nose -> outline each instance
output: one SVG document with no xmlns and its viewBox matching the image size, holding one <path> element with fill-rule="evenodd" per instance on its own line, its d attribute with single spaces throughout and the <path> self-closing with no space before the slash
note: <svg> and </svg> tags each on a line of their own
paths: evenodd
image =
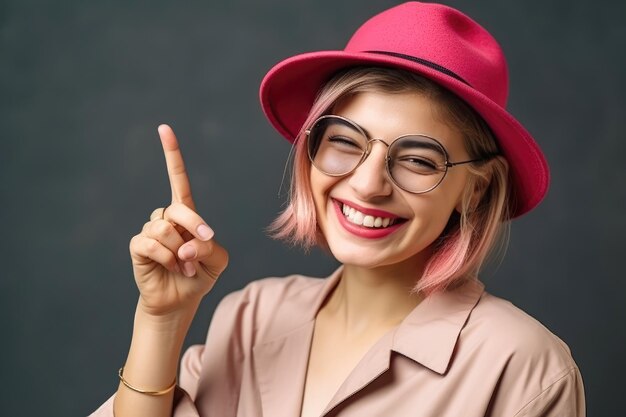
<svg viewBox="0 0 626 417">
<path fill-rule="evenodd" d="M 363 201 L 374 199 L 378 197 L 390 195 L 393 189 L 393 186 L 388 177 L 386 170 L 386 162 L 387 144 L 381 141 L 377 140 L 371 143 L 371 150 L 364 161 L 351 173 L 348 183 Z"/>
</svg>

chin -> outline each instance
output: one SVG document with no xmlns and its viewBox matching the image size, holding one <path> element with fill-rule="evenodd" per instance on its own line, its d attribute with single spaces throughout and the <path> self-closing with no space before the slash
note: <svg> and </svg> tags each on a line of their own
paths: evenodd
<svg viewBox="0 0 626 417">
<path fill-rule="evenodd" d="M 334 229 L 330 224 L 324 234 L 327 248 L 336 260 L 343 264 L 368 269 L 373 269 L 384 267 L 405 265 L 412 269 L 421 265 L 430 255 L 431 251 L 428 243 L 414 237 L 407 236 L 401 228 L 396 235 L 381 239 L 369 239 L 353 236 L 340 229 Z"/>
<path fill-rule="evenodd" d="M 331 239 L 327 239 L 327 245 L 330 251 L 337 261 L 343 264 L 368 269 L 373 269 L 384 267 L 407 265 L 411 265 L 411 268 L 416 267 L 421 264 L 423 260 L 428 258 L 430 254 L 429 248 L 414 247 L 402 249 L 394 245 L 390 245 L 385 247 L 365 245 L 355 242 L 349 242 Z"/>
</svg>

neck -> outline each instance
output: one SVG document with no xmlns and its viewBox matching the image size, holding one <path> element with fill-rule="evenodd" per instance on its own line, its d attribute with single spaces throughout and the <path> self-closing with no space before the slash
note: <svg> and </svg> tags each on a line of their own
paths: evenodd
<svg viewBox="0 0 626 417">
<path fill-rule="evenodd" d="M 352 265 L 344 265 L 342 278 L 324 307 L 325 313 L 333 317 L 333 319 L 343 323 L 346 333 L 360 333 L 369 329 L 380 326 L 390 328 L 397 325 L 418 305 L 422 297 L 411 292 L 421 274 L 424 263 L 418 260 L 410 260 L 399 264 L 369 268 Z"/>
</svg>

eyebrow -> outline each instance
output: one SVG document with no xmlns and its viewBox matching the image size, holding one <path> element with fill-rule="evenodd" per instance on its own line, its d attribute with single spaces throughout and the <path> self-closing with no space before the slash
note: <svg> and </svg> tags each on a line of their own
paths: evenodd
<svg viewBox="0 0 626 417">
<path fill-rule="evenodd" d="M 350 121 L 350 123 L 354 125 L 354 126 L 349 126 L 352 131 L 358 132 L 358 130 L 354 128 L 355 126 L 359 129 L 361 129 L 365 135 L 367 139 L 371 139 L 372 137 L 372 135 L 363 127 L 359 124 L 351 120 L 346 118 L 346 120 Z"/>
<path fill-rule="evenodd" d="M 411 139 L 411 137 L 405 137 L 401 142 L 395 145 L 400 147 L 400 149 L 413 148 L 423 148 L 433 150 L 445 155 L 445 150 L 441 146 L 434 142 L 429 143 L 415 139 Z"/>
<path fill-rule="evenodd" d="M 447 152 L 445 148 L 440 144 L 434 142 L 428 143 L 415 139 L 411 140 L 411 135 L 404 135 L 397 137 L 394 141 L 401 137 L 405 138 L 404 140 L 409 143 L 402 143 L 401 149 L 411 148 L 412 147 L 429 149 L 441 153 L 442 155 L 447 156 Z M 370 140 L 374 139 L 369 131 L 355 121 L 349 118 L 339 115 L 335 115 L 345 119 L 355 126 L 362 130 L 365 134 L 367 139 Z M 434 139 L 429 137 L 430 136 L 416 134 L 413 136 L 421 136 L 432 140 Z M 351 130 L 357 131 L 353 126 L 349 126 Z"/>
<path fill-rule="evenodd" d="M 350 129 L 358 133 L 358 129 L 362 130 L 368 140 L 373 138 L 370 132 L 358 123 L 355 121 L 351 119 L 341 115 L 337 114 L 333 114 L 331 115 L 337 116 L 344 119 L 350 123 L 346 126 L 350 128 Z M 353 128 L 355 127 L 359 128 L 357 129 Z"/>
<path fill-rule="evenodd" d="M 355 123 L 355 125 L 362 129 L 365 134 L 367 138 L 368 139 L 372 139 L 372 136 L 368 130 L 361 126 Z"/>
</svg>

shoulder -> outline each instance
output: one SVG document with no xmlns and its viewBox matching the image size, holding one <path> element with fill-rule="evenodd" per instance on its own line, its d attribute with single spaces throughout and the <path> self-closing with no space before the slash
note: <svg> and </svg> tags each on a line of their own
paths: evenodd
<svg viewBox="0 0 626 417">
<path fill-rule="evenodd" d="M 509 301 L 484 292 L 471 314 L 466 327 L 468 333 L 483 340 L 484 346 L 491 350 L 496 350 L 511 357 L 517 356 L 522 357 L 548 360 L 555 366 L 561 368 L 570 368 L 575 366 L 569 347 L 557 336 L 536 319 Z"/>
<path fill-rule="evenodd" d="M 476 365 L 486 365 L 487 370 L 482 377 L 486 385 L 492 386 L 493 390 L 492 404 L 495 410 L 501 410 L 503 415 L 517 410 L 523 416 L 528 410 L 553 406 L 557 409 L 573 410 L 571 415 L 581 415 L 579 410 L 584 409 L 584 397 L 580 373 L 567 344 L 540 322 L 510 302 L 485 292 L 480 298 L 461 333 L 459 341 L 466 367 L 469 361 Z"/>
<path fill-rule="evenodd" d="M 260 279 L 247 284 L 244 288 L 229 294 L 222 299 L 214 314 L 213 322 L 234 321 L 233 326 L 252 337 L 252 343 L 270 338 L 274 335 L 283 333 L 310 320 L 313 309 L 323 292 L 328 279 L 311 277 L 295 274 L 284 277 L 272 277 Z"/>
<path fill-rule="evenodd" d="M 270 277 L 257 280 L 250 282 L 243 288 L 227 295 L 220 303 L 220 308 L 231 308 L 245 306 L 253 306 L 257 309 L 270 309 L 278 307 L 281 302 L 294 299 L 314 297 L 320 291 L 324 284 L 324 278 L 316 278 L 297 274 L 293 274 L 285 277 Z"/>
</svg>

